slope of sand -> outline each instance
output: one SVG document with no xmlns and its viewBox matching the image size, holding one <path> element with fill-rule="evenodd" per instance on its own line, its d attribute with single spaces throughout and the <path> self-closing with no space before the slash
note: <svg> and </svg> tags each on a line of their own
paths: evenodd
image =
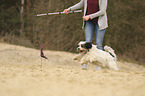
<svg viewBox="0 0 145 96">
<path fill-rule="evenodd" d="M 121 71 L 112 71 L 108 69 L 104 69 L 99 71 L 94 71 L 95 66 L 94 65 L 90 65 L 88 66 L 88 70 L 81 70 L 79 62 L 75 61 L 72 60 L 72 58 L 75 54 L 65 52 L 55 51 L 49 51 L 49 50 L 44 52 L 46 56 L 48 56 L 49 60 L 41 59 L 40 60 L 39 53 L 40 55 L 39 50 L 18 46 L 6 44 L 4 43 L 0 43 L 0 96 L 145 96 L 145 68 L 136 64 L 126 63 L 128 62 L 118 61 L 117 63 Z"/>
</svg>

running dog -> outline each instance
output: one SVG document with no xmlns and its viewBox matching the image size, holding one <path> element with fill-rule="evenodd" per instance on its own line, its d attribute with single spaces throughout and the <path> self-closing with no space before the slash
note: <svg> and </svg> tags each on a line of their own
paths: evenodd
<svg viewBox="0 0 145 96">
<path fill-rule="evenodd" d="M 103 67 L 107 67 L 112 70 L 119 70 L 116 64 L 116 58 L 117 60 L 116 54 L 115 54 L 113 49 L 111 47 L 107 46 L 104 47 L 104 50 L 106 51 L 101 50 L 97 48 L 97 45 L 94 45 L 89 42 L 81 41 L 80 41 L 77 47 L 77 51 L 80 53 L 73 57 L 74 61 L 75 60 L 81 61 L 80 62 L 83 67 L 84 64 L 93 63 L 97 64 L 98 65 Z"/>
</svg>

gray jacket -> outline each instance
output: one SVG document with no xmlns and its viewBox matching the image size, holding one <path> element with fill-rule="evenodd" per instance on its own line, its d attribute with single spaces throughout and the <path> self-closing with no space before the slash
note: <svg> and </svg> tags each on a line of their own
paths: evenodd
<svg viewBox="0 0 145 96">
<path fill-rule="evenodd" d="M 99 11 L 95 13 L 91 14 L 90 15 L 90 19 L 92 19 L 96 17 L 100 17 L 98 19 L 99 30 L 100 30 L 104 29 L 108 27 L 107 14 L 106 15 L 107 4 L 107 0 L 99 0 Z M 86 15 L 87 7 L 87 1 L 89 0 L 81 0 L 81 1 L 73 6 L 69 7 L 68 9 L 74 10 L 82 8 L 84 5 L 84 17 Z M 84 26 L 84 21 L 83 23 L 83 28 Z"/>
</svg>

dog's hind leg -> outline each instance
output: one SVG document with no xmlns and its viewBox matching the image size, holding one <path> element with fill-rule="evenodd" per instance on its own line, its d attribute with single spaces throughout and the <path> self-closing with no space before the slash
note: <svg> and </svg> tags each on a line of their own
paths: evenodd
<svg viewBox="0 0 145 96">
<path fill-rule="evenodd" d="M 116 64 L 117 63 L 113 61 L 109 61 L 111 62 L 108 62 L 108 67 L 112 70 L 119 70 Z"/>
</svg>

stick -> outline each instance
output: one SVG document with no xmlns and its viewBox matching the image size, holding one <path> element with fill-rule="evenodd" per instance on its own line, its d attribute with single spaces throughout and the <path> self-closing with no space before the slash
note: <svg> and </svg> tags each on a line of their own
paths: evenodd
<svg viewBox="0 0 145 96">
<path fill-rule="evenodd" d="M 38 14 L 34 16 L 41 16 L 50 15 L 54 15 L 65 14 L 65 12 L 53 12 L 55 13 L 50 13 Z M 83 12 L 83 10 L 78 10 L 74 11 L 70 11 L 69 13 L 76 13 Z"/>
</svg>

